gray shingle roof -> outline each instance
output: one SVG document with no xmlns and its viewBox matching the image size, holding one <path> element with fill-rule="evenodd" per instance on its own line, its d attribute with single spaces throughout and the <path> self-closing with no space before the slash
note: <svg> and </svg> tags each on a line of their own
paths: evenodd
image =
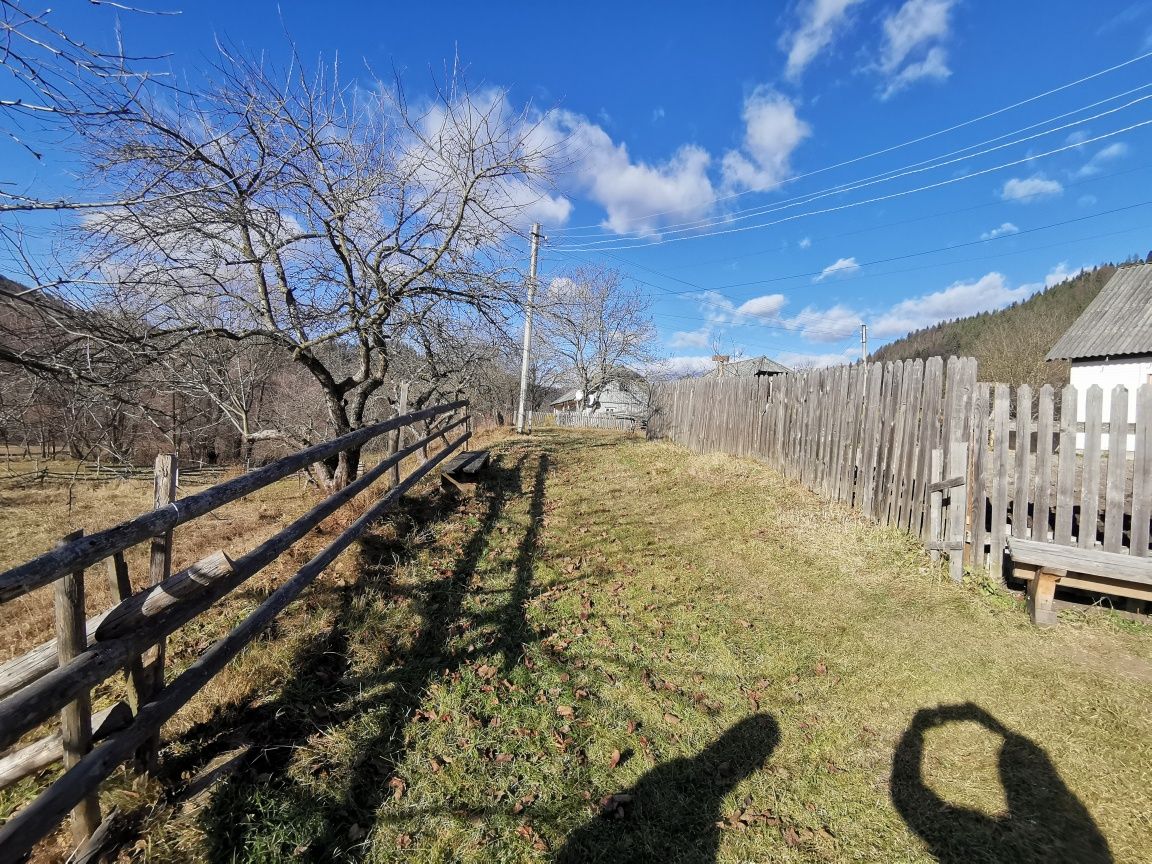
<svg viewBox="0 0 1152 864">
<path fill-rule="evenodd" d="M 1152 354 L 1152 263 L 1120 268 L 1047 354 L 1047 360 L 1069 360 L 1139 354 Z"/>
<path fill-rule="evenodd" d="M 581 391 L 578 389 L 574 389 L 566 392 L 556 399 L 551 402 L 552 405 L 561 404 L 572 401 L 579 401 L 581 398 Z"/>
<path fill-rule="evenodd" d="M 752 377 L 759 374 L 786 374 L 794 371 L 765 356 L 760 356 L 749 359 L 726 363 L 723 368 L 723 377 Z M 718 374 L 715 369 L 708 374 L 715 378 Z"/>
</svg>

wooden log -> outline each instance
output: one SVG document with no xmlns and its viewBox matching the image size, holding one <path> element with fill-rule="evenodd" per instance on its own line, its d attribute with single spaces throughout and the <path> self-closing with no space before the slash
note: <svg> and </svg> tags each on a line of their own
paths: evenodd
<svg viewBox="0 0 1152 864">
<path fill-rule="evenodd" d="M 418 450 L 423 441 L 417 441 L 379 464 L 343 489 L 330 496 L 276 534 L 233 562 L 233 576 L 217 581 L 201 595 L 186 599 L 180 605 L 163 607 L 167 610 L 162 620 L 142 626 L 136 631 L 117 639 L 102 640 L 74 660 L 51 671 L 23 689 L 0 701 L 0 748 L 11 746 L 27 731 L 45 720 L 77 695 L 121 669 L 159 637 L 169 634 L 195 617 L 277 558 L 293 544 L 349 500 L 359 494 L 392 467 L 392 460 L 405 458 Z M 142 605 L 156 588 L 151 588 L 131 598 L 134 604 Z M 445 450 L 428 460 L 427 466 L 437 466 Z M 450 430 L 465 423 L 466 417 L 446 428 Z"/>
<path fill-rule="evenodd" d="M 154 510 L 163 510 L 176 501 L 178 465 L 176 454 L 157 454 L 154 468 Z M 166 658 L 166 638 L 160 638 L 154 647 L 144 653 L 142 661 L 144 674 L 142 682 L 146 689 L 140 695 L 140 701 L 144 702 L 164 686 Z M 171 574 L 173 532 L 171 529 L 161 535 L 153 538 L 150 545 L 149 573 L 148 586 L 156 586 L 169 578 Z M 146 771 L 150 773 L 155 771 L 159 748 L 159 737 L 146 743 L 140 754 L 140 759 Z"/>
<path fill-rule="evenodd" d="M 166 686 L 165 690 L 143 707 L 132 725 L 103 742 L 41 795 L 9 819 L 0 829 L 0 861 L 15 860 L 29 851 L 35 843 L 55 828 L 70 809 L 131 756 L 147 737 L 171 718 L 238 654 L 342 552 L 401 498 L 404 493 L 470 437 L 466 431 L 453 444 L 416 469 L 361 516 L 347 529 L 260 604 L 255 611 Z"/>
<path fill-rule="evenodd" d="M 60 573 L 89 566 L 103 560 L 116 551 L 122 551 L 253 492 L 309 466 L 346 450 L 355 448 L 397 427 L 466 407 L 466 399 L 433 407 L 375 424 L 287 456 L 266 466 L 182 499 L 178 505 L 141 515 L 109 529 L 86 536 L 67 546 L 58 548 L 0 574 L 0 604 L 55 580 Z"/>
<path fill-rule="evenodd" d="M 59 663 L 61 667 L 86 651 L 84 571 L 79 570 L 66 574 L 57 581 L 55 588 L 55 617 Z M 74 767 L 92 748 L 91 697 L 88 688 L 75 694 L 75 699 L 61 706 L 60 719 L 63 762 L 66 769 Z M 79 844 L 92 834 L 100 823 L 99 799 L 96 790 L 89 790 L 88 794 L 76 802 L 72 814 L 71 831 L 74 844 Z M 81 536 L 82 531 L 76 531 L 66 536 L 61 542 L 63 546 Z"/>
<path fill-rule="evenodd" d="M 13 659 L 0 666 L 0 699 L 4 698 L 42 677 L 57 667 L 59 663 L 56 638 L 52 638 L 21 656 Z M 87 620 L 86 627 L 88 645 L 94 641 L 96 630 L 108 613 L 107 610 Z"/>
<path fill-rule="evenodd" d="M 1046 384 L 1040 389 L 1038 402 L 1037 431 L 1033 519 L 1030 535 L 1032 540 L 1048 541 L 1052 496 L 1052 463 L 1054 392 L 1051 385 Z"/>
<path fill-rule="evenodd" d="M 1128 390 L 1119 384 L 1111 392 L 1108 442 L 1109 446 L 1107 467 L 1105 503 L 1104 550 L 1111 552 L 1120 552 L 1123 548 L 1123 535 L 1126 507 L 1128 420 Z"/>
<path fill-rule="evenodd" d="M 1083 548 L 1094 548 L 1096 544 L 1099 510 L 1100 488 L 1100 467 L 1102 424 L 1102 389 L 1097 385 L 1093 385 L 1087 390 L 1085 414 L 1085 440 L 1083 452 L 1083 464 L 1079 528 L 1077 536 L 1078 545 Z"/>
<path fill-rule="evenodd" d="M 1071 545 L 1073 536 L 1074 497 L 1077 450 L 1076 443 L 1077 413 L 1077 392 L 1075 387 L 1068 385 L 1062 390 L 1057 481 L 1057 487 L 1054 532 L 1054 543 L 1062 545 Z"/>
<path fill-rule="evenodd" d="M 14 783 L 51 765 L 63 758 L 63 740 L 60 732 L 56 732 L 0 758 L 0 789 L 6 788 Z M 91 719 L 92 739 L 95 743 L 132 724 L 133 712 L 125 702 L 117 702 L 111 706 L 93 715 Z"/>
<path fill-rule="evenodd" d="M 1143 557 L 1148 556 L 1152 521 L 1152 383 L 1146 383 L 1138 389 L 1136 397 L 1136 423 L 1135 450 L 1133 456 L 1133 493 L 1132 522 L 1130 546 L 1131 554 Z"/>
</svg>

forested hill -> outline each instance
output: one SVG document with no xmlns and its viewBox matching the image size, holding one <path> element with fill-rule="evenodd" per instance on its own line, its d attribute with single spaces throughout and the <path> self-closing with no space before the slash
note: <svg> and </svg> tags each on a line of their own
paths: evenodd
<svg viewBox="0 0 1152 864">
<path fill-rule="evenodd" d="M 873 359 L 882 361 L 937 356 L 972 356 L 977 357 L 979 380 L 1017 384 L 1027 383 L 1036 388 L 1045 383 L 1061 386 L 1068 381 L 1068 364 L 1064 362 L 1046 362 L 1044 358 L 1054 344 L 1097 294 L 1115 271 L 1117 265 L 1105 264 L 1041 291 L 1024 300 L 1003 309 L 945 322 L 914 332 L 879 349 L 871 355 Z"/>
</svg>

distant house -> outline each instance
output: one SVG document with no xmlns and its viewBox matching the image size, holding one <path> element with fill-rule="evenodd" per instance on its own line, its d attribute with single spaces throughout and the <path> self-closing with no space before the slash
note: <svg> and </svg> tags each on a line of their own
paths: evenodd
<svg viewBox="0 0 1152 864">
<path fill-rule="evenodd" d="M 1111 391 L 1116 385 L 1124 385 L 1129 391 L 1129 423 L 1135 422 L 1136 391 L 1143 384 L 1152 382 L 1152 263 L 1119 268 L 1097 296 L 1063 335 L 1047 355 L 1047 360 L 1067 360 L 1071 362 L 1070 383 L 1077 388 L 1078 420 L 1084 421 L 1087 390 L 1095 384 L 1103 389 L 1103 416 L 1106 421 L 1110 413 Z M 1130 437 L 1128 445 L 1131 450 L 1135 443 Z M 1081 433 L 1078 446 L 1083 446 Z"/>
<path fill-rule="evenodd" d="M 763 355 L 758 357 L 734 361 L 716 358 L 717 366 L 707 374 L 711 377 L 753 377 L 757 378 L 791 373 L 793 370 Z"/>
<path fill-rule="evenodd" d="M 624 380 L 612 379 L 601 387 L 591 391 L 586 399 L 582 390 L 574 389 L 566 392 L 550 403 L 554 411 L 579 411 L 585 414 L 608 414 L 629 418 L 640 418 L 646 414 L 649 401 L 646 383 L 639 380 Z"/>
</svg>

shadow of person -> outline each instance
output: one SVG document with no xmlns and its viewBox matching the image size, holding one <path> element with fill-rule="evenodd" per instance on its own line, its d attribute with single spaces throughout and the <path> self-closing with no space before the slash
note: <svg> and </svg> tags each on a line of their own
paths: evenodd
<svg viewBox="0 0 1152 864">
<path fill-rule="evenodd" d="M 711 864 L 715 861 L 720 838 L 721 800 L 742 780 L 761 768 L 779 742 L 779 726 L 769 714 L 757 714 L 742 720 L 694 757 L 678 759 L 653 768 L 628 790 L 607 799 L 603 814 L 572 833 L 555 859 L 562 864 L 594 864 L 598 862 L 679 862 L 683 864 Z"/>
<path fill-rule="evenodd" d="M 1065 785 L 1045 751 L 1029 739 L 1008 729 L 981 707 L 970 703 L 919 710 L 899 743 L 893 761 L 890 787 L 892 802 L 907 824 L 928 844 L 931 853 L 943 864 L 977 864 L 981 862 L 1043 862 L 1047 864 L 1102 864 L 1113 861 L 1108 844 L 1084 806 Z M 999 817 L 949 803 L 926 785 L 923 775 L 926 730 L 963 722 L 977 723 L 1002 739 L 998 761 L 999 776 L 1005 793 L 1007 813 Z"/>
</svg>

